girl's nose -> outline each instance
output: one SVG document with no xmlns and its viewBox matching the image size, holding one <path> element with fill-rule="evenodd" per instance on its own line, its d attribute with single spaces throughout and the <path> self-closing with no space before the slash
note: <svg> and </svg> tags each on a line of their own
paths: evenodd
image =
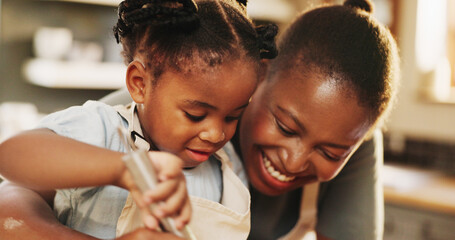
<svg viewBox="0 0 455 240">
<path fill-rule="evenodd" d="M 218 126 L 212 125 L 210 126 L 208 126 L 205 130 L 200 132 L 199 134 L 199 138 L 204 141 L 207 141 L 214 144 L 224 141 L 226 137 L 222 126 Z"/>
</svg>

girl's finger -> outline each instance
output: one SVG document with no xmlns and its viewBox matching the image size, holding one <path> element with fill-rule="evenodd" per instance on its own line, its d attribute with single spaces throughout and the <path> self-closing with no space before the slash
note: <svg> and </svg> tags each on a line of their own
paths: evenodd
<svg viewBox="0 0 455 240">
<path fill-rule="evenodd" d="M 142 209 L 147 207 L 148 205 L 144 196 L 138 189 L 131 189 L 130 192 L 133 199 L 137 206 Z"/>
<path fill-rule="evenodd" d="M 148 153 L 150 158 L 152 161 L 156 169 L 157 175 L 159 180 L 162 181 L 172 178 L 178 177 L 183 174 L 182 173 L 183 162 L 181 159 L 174 155 L 170 153 L 164 152 L 159 152 L 153 151 Z"/>
<path fill-rule="evenodd" d="M 158 219 L 153 216 L 149 214 L 144 214 L 144 212 L 142 212 L 142 219 L 145 226 L 146 227 L 153 230 L 158 230 L 159 228 L 159 223 Z"/>
<path fill-rule="evenodd" d="M 190 222 L 192 210 L 189 197 L 188 199 L 187 197 L 183 207 L 178 215 L 174 217 L 174 220 L 177 228 L 180 230 L 187 224 Z"/>
<path fill-rule="evenodd" d="M 167 216 L 171 216 L 176 215 L 180 212 L 187 202 L 188 197 L 186 189 L 186 185 L 182 183 L 178 187 L 175 191 L 173 191 L 171 196 L 170 196 L 165 200 L 164 204 L 159 204 L 158 208 L 162 214 L 163 213 Z"/>
<path fill-rule="evenodd" d="M 186 188 L 186 185 L 183 178 L 181 179 L 172 179 L 161 182 L 157 185 L 155 189 L 148 191 L 144 192 L 144 197 L 148 203 L 155 202 L 164 201 L 172 195 L 173 195 L 175 191 L 179 188 L 179 185 L 184 185 Z"/>
</svg>

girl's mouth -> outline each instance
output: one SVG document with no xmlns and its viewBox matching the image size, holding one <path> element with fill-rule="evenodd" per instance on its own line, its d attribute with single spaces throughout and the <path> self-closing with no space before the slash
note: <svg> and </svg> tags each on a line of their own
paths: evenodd
<svg viewBox="0 0 455 240">
<path fill-rule="evenodd" d="M 263 152 L 262 154 L 262 159 L 265 167 L 268 173 L 275 179 L 281 182 L 288 182 L 292 181 L 297 177 L 293 176 L 290 176 L 286 175 L 275 169 L 272 163 Z"/>
<path fill-rule="evenodd" d="M 198 162 L 202 162 L 207 161 L 212 153 L 213 152 L 207 152 L 190 149 L 186 149 L 186 151 L 189 157 L 194 160 Z"/>
</svg>

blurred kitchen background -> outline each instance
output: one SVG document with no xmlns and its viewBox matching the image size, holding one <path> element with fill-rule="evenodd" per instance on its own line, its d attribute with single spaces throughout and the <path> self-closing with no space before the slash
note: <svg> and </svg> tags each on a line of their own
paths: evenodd
<svg viewBox="0 0 455 240">
<path fill-rule="evenodd" d="M 455 0 L 373 0 L 376 7 L 374 15 L 382 22 L 390 27 L 399 45 L 402 62 L 402 81 L 398 101 L 384 132 L 384 150 L 385 167 L 383 175 L 385 200 L 385 239 L 439 239 L 444 240 L 455 239 L 455 35 Z M 116 6 L 120 0 L 0 0 L 0 142 L 21 130 L 31 128 L 45 114 L 82 103 L 89 99 L 98 99 L 123 86 L 125 68 L 120 55 L 120 49 L 112 35 L 112 28 L 116 22 Z M 297 13 L 322 3 L 341 3 L 336 0 L 250 0 L 248 10 L 251 17 L 259 22 L 276 22 L 283 30 Z"/>
</svg>

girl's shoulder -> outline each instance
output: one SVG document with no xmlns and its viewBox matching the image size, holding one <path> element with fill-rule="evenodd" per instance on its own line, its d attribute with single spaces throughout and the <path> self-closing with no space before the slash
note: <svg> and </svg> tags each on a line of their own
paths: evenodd
<svg viewBox="0 0 455 240">
<path fill-rule="evenodd" d="M 113 107 L 101 102 L 95 101 L 86 101 L 83 105 L 70 107 L 66 109 L 52 113 L 43 118 L 38 125 L 37 128 L 47 128 L 62 136 L 68 137 L 80 141 L 90 144 L 106 148 L 112 148 L 112 142 L 117 133 L 117 125 L 124 124 L 121 117 Z M 117 150 L 118 147 L 115 147 L 111 150 Z"/>
</svg>

